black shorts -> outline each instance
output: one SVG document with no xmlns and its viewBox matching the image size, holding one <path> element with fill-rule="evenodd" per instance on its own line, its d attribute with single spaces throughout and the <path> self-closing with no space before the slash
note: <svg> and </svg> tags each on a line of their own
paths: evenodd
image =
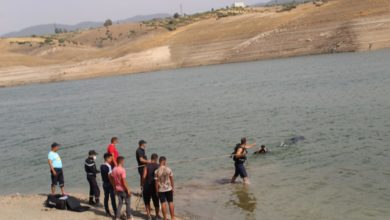
<svg viewBox="0 0 390 220">
<path fill-rule="evenodd" d="M 145 186 L 143 190 L 143 198 L 145 205 L 150 204 L 150 201 L 153 200 L 153 203 L 155 207 L 159 207 L 159 202 L 157 194 L 154 186 Z"/>
<path fill-rule="evenodd" d="M 51 174 L 51 179 L 52 183 L 51 184 L 52 186 L 56 186 L 57 184 L 61 187 L 65 186 L 64 185 L 64 179 L 63 170 L 60 168 L 54 168 L 54 169 L 56 173 L 56 175 L 53 175 L 52 171 Z"/>
<path fill-rule="evenodd" d="M 141 178 L 143 177 L 144 167 L 143 165 L 138 165 L 142 167 L 138 167 L 138 172 Z"/>
<path fill-rule="evenodd" d="M 166 202 L 170 203 L 173 202 L 173 191 L 171 190 L 172 191 L 164 192 L 159 192 L 159 198 L 161 203 L 165 203 Z"/>
<path fill-rule="evenodd" d="M 235 163 L 235 172 L 234 177 L 236 177 L 241 176 L 239 177 L 244 178 L 248 177 L 244 164 L 245 163 Z"/>
</svg>

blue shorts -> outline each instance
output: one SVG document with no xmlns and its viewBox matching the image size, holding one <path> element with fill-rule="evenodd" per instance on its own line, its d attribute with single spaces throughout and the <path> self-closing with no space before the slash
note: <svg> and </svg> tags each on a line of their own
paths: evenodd
<svg viewBox="0 0 390 220">
<path fill-rule="evenodd" d="M 239 176 L 242 178 L 248 177 L 244 164 L 245 163 L 235 163 L 235 172 L 234 177 L 238 177 Z"/>
</svg>

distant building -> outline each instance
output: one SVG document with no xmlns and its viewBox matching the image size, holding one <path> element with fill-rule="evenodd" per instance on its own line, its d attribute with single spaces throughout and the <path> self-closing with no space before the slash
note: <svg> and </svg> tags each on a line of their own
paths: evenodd
<svg viewBox="0 0 390 220">
<path fill-rule="evenodd" d="M 234 3 L 233 3 L 232 7 L 237 8 L 245 8 L 246 7 L 244 2 L 236 2 Z"/>
</svg>

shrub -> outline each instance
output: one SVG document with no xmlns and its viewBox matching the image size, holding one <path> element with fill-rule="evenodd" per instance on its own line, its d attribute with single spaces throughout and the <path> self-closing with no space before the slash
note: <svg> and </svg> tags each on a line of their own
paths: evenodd
<svg viewBox="0 0 390 220">
<path fill-rule="evenodd" d="M 111 19 L 107 19 L 104 23 L 104 26 L 107 27 L 112 25 L 113 24 Z"/>
<path fill-rule="evenodd" d="M 217 15 L 218 19 L 219 18 L 227 17 L 228 15 L 228 13 L 222 12 L 218 12 Z"/>
<path fill-rule="evenodd" d="M 53 42 L 52 38 L 45 38 L 44 42 L 45 44 L 49 44 Z"/>
<path fill-rule="evenodd" d="M 176 12 L 173 16 L 173 18 L 178 19 L 180 16 L 180 14 Z"/>
<path fill-rule="evenodd" d="M 287 3 L 289 4 L 285 4 L 281 7 L 283 8 L 278 11 L 278 12 L 282 12 L 289 11 L 296 8 L 297 7 L 295 3 Z"/>
<path fill-rule="evenodd" d="M 173 24 L 168 24 L 164 27 L 168 30 L 171 31 L 175 31 L 176 29 L 176 25 L 172 23 Z"/>
</svg>

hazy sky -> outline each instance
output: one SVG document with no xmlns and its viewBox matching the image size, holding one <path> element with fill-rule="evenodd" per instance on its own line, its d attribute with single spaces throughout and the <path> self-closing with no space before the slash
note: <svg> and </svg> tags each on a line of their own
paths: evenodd
<svg viewBox="0 0 390 220">
<path fill-rule="evenodd" d="M 182 3 L 184 13 L 190 13 L 224 7 L 233 3 L 235 0 L 60 0 L 0 0 L 0 35 L 12 31 L 19 30 L 26 27 L 39 24 L 55 23 L 74 24 L 84 21 L 103 21 L 108 18 L 115 20 L 122 19 L 138 15 L 143 15 L 157 13 L 171 13 L 178 12 Z M 261 2 L 266 2 L 269 0 L 236 0 L 245 2 L 247 4 L 253 4 Z"/>
</svg>

